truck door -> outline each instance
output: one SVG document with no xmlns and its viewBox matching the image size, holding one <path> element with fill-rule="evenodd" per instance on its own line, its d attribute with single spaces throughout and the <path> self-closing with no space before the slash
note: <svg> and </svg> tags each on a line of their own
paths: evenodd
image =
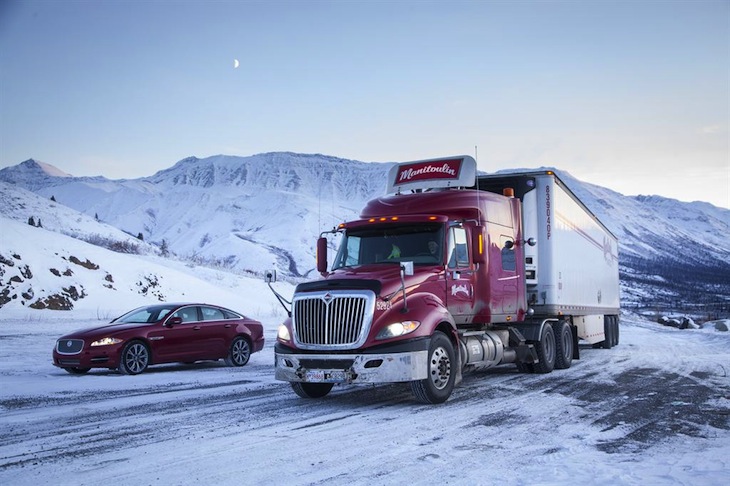
<svg viewBox="0 0 730 486">
<path fill-rule="evenodd" d="M 449 230 L 447 238 L 447 253 L 446 292 L 447 306 L 457 324 L 471 322 L 473 318 L 474 304 L 474 281 L 476 274 L 471 266 L 467 241 L 467 236 L 465 228 L 453 225 Z"/>
</svg>

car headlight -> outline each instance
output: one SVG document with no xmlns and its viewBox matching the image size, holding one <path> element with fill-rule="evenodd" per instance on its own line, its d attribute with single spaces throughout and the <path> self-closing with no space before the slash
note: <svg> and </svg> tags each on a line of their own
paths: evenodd
<svg viewBox="0 0 730 486">
<path fill-rule="evenodd" d="M 118 338 L 106 337 L 99 340 L 95 341 L 90 344 L 90 346 L 94 347 L 95 346 L 104 346 L 118 344 L 122 342 L 123 340 Z"/>
<path fill-rule="evenodd" d="M 277 336 L 278 339 L 284 341 L 290 341 L 291 339 L 290 333 L 288 329 L 285 325 L 283 325 L 283 324 L 279 326 Z"/>
<path fill-rule="evenodd" d="M 416 330 L 420 324 L 420 321 L 404 321 L 391 324 L 381 330 L 376 337 L 376 340 L 381 340 L 406 335 Z"/>
</svg>

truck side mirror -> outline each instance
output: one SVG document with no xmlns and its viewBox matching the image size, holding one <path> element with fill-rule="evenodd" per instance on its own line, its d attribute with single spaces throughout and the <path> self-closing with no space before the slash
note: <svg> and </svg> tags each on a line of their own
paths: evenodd
<svg viewBox="0 0 730 486">
<path fill-rule="evenodd" d="M 271 283 L 276 282 L 276 270 L 266 270 L 264 274 L 264 279 L 266 283 Z"/>
<path fill-rule="evenodd" d="M 472 261 L 475 263 L 482 264 L 486 263 L 486 255 L 484 237 L 484 226 L 474 226 L 472 229 Z"/>
<path fill-rule="evenodd" d="M 317 240 L 316 263 L 318 272 L 323 273 L 327 273 L 327 240 L 325 237 L 321 237 Z"/>
</svg>

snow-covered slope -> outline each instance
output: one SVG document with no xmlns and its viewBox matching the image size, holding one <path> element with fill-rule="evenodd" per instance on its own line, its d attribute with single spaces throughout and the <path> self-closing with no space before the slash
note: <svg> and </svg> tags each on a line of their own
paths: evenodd
<svg viewBox="0 0 730 486">
<path fill-rule="evenodd" d="M 0 215 L 0 309 L 4 312 L 16 313 L 25 309 L 77 310 L 106 320 L 134 307 L 161 301 L 192 301 L 213 303 L 226 306 L 244 313 L 267 315 L 279 312 L 278 303 L 261 280 L 196 266 L 151 255 L 132 255 L 113 251 L 43 228 L 39 228 Z"/>
<path fill-rule="evenodd" d="M 135 235 L 142 233 L 145 241 L 166 246 L 180 258 L 241 272 L 258 272 L 274 266 L 281 274 L 296 279 L 315 277 L 314 244 L 320 233 L 357 216 L 365 201 L 384 192 L 389 163 L 366 163 L 320 155 L 285 153 L 269 153 L 246 157 L 219 155 L 203 159 L 185 158 L 170 168 L 143 179 L 112 181 L 102 177 L 86 178 L 71 177 L 52 167 L 32 160 L 0 170 L 0 180 L 31 190 L 47 199 L 54 197 L 58 202 Z M 730 211 L 699 202 L 686 203 L 654 196 L 628 197 L 599 186 L 584 183 L 557 169 L 560 176 L 581 199 L 619 238 L 624 302 L 629 305 L 666 304 L 689 299 L 703 306 L 726 306 L 730 288 Z M 13 209 L 8 216 L 27 221 L 26 212 L 18 216 Z M 8 186 L 0 186 L 0 192 L 9 192 Z"/>
</svg>

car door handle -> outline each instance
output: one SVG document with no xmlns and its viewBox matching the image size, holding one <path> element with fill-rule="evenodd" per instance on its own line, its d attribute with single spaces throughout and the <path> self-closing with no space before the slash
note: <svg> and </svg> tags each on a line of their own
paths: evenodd
<svg viewBox="0 0 730 486">
<path fill-rule="evenodd" d="M 193 330 L 197 331 L 201 329 L 201 327 L 199 326 L 195 326 L 194 325 Z"/>
<path fill-rule="evenodd" d="M 225 324 L 224 327 L 226 328 L 230 328 L 233 326 L 229 324 Z"/>
</svg>

